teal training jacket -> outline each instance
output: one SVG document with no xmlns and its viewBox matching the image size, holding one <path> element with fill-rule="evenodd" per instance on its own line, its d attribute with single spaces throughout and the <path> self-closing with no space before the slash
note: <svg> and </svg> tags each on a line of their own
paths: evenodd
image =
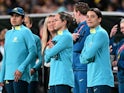
<svg viewBox="0 0 124 93">
<path fill-rule="evenodd" d="M 52 48 L 46 49 L 45 56 L 45 62 L 50 62 L 50 73 L 49 86 L 62 85 L 67 85 L 73 87 L 74 87 L 74 77 L 72 68 L 72 64 L 73 48 L 73 41 L 71 33 L 66 29 L 63 31 L 58 31 L 58 35 L 53 38 L 53 41 L 56 43 Z"/>
<path fill-rule="evenodd" d="M 107 32 L 100 26 L 98 26 L 94 29 L 90 30 L 90 34 L 86 39 L 83 50 L 82 50 L 80 58 L 80 62 L 84 64 L 86 63 L 88 64 L 87 75 L 87 86 L 90 87 L 102 85 L 107 85 L 113 87 L 114 85 L 114 80 L 112 70 L 110 59 L 109 44 L 109 38 Z"/>
<path fill-rule="evenodd" d="M 29 76 L 29 67 L 28 67 L 30 63 L 31 63 L 34 58 L 36 58 L 36 49 L 35 40 L 34 40 L 32 32 L 26 27 L 22 25 L 21 26 L 17 26 L 6 32 L 5 40 L 4 51 L 4 55 L 2 63 L 2 67 L 0 75 L 0 82 L 3 82 L 5 80 L 14 80 L 14 74 L 16 70 L 20 70 L 18 71 L 22 72 L 22 77 L 19 79 L 22 80 L 29 82 L 30 77 Z"/>
</svg>

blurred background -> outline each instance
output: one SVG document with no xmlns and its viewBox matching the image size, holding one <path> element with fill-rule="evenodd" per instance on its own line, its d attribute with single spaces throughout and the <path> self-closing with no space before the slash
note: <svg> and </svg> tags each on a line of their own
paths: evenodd
<svg viewBox="0 0 124 93">
<path fill-rule="evenodd" d="M 89 4 L 90 8 L 95 7 L 99 8 L 102 12 L 103 16 L 103 19 L 101 25 L 106 29 L 109 34 L 110 32 L 112 27 L 116 24 L 118 24 L 118 26 L 121 19 L 122 18 L 124 18 L 124 0 L 0 0 L 0 31 L 1 33 L 3 29 L 11 29 L 10 21 L 9 20 L 10 16 L 7 14 L 15 7 L 21 7 L 25 10 L 26 14 L 30 16 L 32 18 L 33 22 L 33 26 L 32 31 L 35 31 L 32 33 L 38 34 L 36 35 L 40 36 L 40 31 L 42 28 L 44 21 L 45 17 L 51 14 L 51 13 L 55 13 L 63 11 L 68 11 L 66 12 L 72 13 L 73 11 L 73 6 L 75 3 L 80 1 L 88 3 L 88 6 Z M 43 69 L 42 67 L 39 71 L 39 77 L 40 87 L 40 91 L 43 91 L 43 87 L 42 89 L 44 82 L 44 78 L 43 78 L 45 74 Z M 117 82 L 116 71 L 113 71 L 115 78 L 115 85 L 116 85 L 114 89 L 113 88 L 113 93 L 117 93 Z M 124 38 L 120 32 L 121 31 L 118 31 L 118 32 L 115 38 L 116 42 L 117 42 L 121 39 Z M 75 21 L 72 27 L 71 32 L 73 32 L 76 26 Z M 118 29 L 118 30 L 120 30 L 119 26 Z M 0 40 L 4 39 L 3 38 L 1 39 L 0 37 Z M 4 93 L 6 93 L 5 91 Z M 43 93 L 45 92 L 41 92 Z"/>
<path fill-rule="evenodd" d="M 83 1 L 84 2 L 88 3 L 90 7 L 97 7 L 103 11 L 119 11 L 123 12 L 124 10 L 124 0 L 0 0 L 0 15 L 5 15 L 13 8 L 17 6 L 18 6 L 22 7 L 25 11 L 25 12 L 29 14 L 32 13 L 48 13 L 62 11 L 62 10 L 71 12 L 72 10 L 73 12 L 73 6 L 75 2 Z"/>
</svg>

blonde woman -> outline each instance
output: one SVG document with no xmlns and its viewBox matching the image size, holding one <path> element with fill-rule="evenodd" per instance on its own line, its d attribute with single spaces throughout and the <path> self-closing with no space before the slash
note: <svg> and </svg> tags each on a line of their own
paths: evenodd
<svg viewBox="0 0 124 93">
<path fill-rule="evenodd" d="M 42 40 L 42 53 L 44 56 L 44 52 L 47 46 L 48 48 L 50 46 L 50 42 L 55 35 L 56 35 L 56 31 L 54 29 L 54 15 L 48 15 L 50 16 L 46 17 L 43 27 Z M 47 65 L 44 61 L 45 68 L 44 66 L 44 72 L 45 74 L 44 79 L 45 77 L 44 84 L 44 89 L 45 93 L 47 93 L 48 86 L 49 74 L 49 70 L 50 64 L 47 63 Z"/>
</svg>

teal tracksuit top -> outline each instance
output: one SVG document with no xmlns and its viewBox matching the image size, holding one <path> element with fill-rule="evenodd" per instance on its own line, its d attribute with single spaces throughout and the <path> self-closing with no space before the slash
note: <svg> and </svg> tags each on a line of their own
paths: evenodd
<svg viewBox="0 0 124 93">
<path fill-rule="evenodd" d="M 29 82 L 30 77 L 29 74 L 29 65 L 32 61 L 35 57 L 36 59 L 36 49 L 35 40 L 34 40 L 32 32 L 26 27 L 22 25 L 20 26 L 15 27 L 10 30 L 6 32 L 5 40 L 4 51 L 4 55 L 2 63 L 2 67 L 0 75 L 0 82 L 3 82 L 3 80 L 14 80 L 14 74 L 16 70 L 20 70 L 18 71 L 22 72 L 22 77 L 19 79 L 22 80 Z"/>
<path fill-rule="evenodd" d="M 30 79 L 30 83 L 32 81 L 38 81 L 38 71 L 37 70 L 41 67 L 42 63 L 42 59 L 41 50 L 41 42 L 40 37 L 34 34 L 33 35 L 35 40 L 37 52 L 36 60 L 34 57 L 34 61 L 33 59 L 31 63 L 29 66 L 29 70 L 30 72 L 31 68 L 35 68 L 36 72 L 32 75 L 31 75 Z M 38 58 L 38 62 L 37 60 Z M 37 62 L 36 63 L 36 61 L 37 61 Z"/>
<path fill-rule="evenodd" d="M 85 44 L 84 42 L 84 47 L 81 53 L 80 58 L 80 62 L 84 64 L 86 63 L 88 64 L 87 75 L 87 85 L 88 87 L 92 87 L 102 85 L 107 85 L 113 87 L 114 85 L 114 81 L 111 64 L 110 60 L 109 43 L 109 38 L 107 33 L 101 26 L 97 26 L 95 29 L 91 30 L 90 29 L 90 34 L 86 39 Z"/>
<path fill-rule="evenodd" d="M 49 86 L 62 85 L 67 85 L 73 87 L 74 87 L 74 77 L 72 68 L 72 64 L 73 48 L 73 41 L 71 33 L 66 29 L 67 30 L 62 31 L 58 31 L 58 35 L 53 38 L 53 41 L 57 42 L 56 43 L 52 48 L 46 49 L 45 54 L 45 62 L 50 62 L 50 73 Z"/>
</svg>

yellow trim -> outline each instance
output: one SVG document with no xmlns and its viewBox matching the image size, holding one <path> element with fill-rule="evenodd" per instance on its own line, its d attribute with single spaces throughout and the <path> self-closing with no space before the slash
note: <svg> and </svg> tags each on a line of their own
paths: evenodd
<svg viewBox="0 0 124 93">
<path fill-rule="evenodd" d="M 91 29 L 90 32 L 91 33 L 96 33 L 96 30 L 95 29 Z"/>
<path fill-rule="evenodd" d="M 63 34 L 63 30 L 62 32 L 61 30 L 57 32 L 58 35 L 62 35 Z"/>
<path fill-rule="evenodd" d="M 15 30 L 20 30 L 21 28 L 21 26 L 16 26 L 12 28 Z"/>
</svg>

